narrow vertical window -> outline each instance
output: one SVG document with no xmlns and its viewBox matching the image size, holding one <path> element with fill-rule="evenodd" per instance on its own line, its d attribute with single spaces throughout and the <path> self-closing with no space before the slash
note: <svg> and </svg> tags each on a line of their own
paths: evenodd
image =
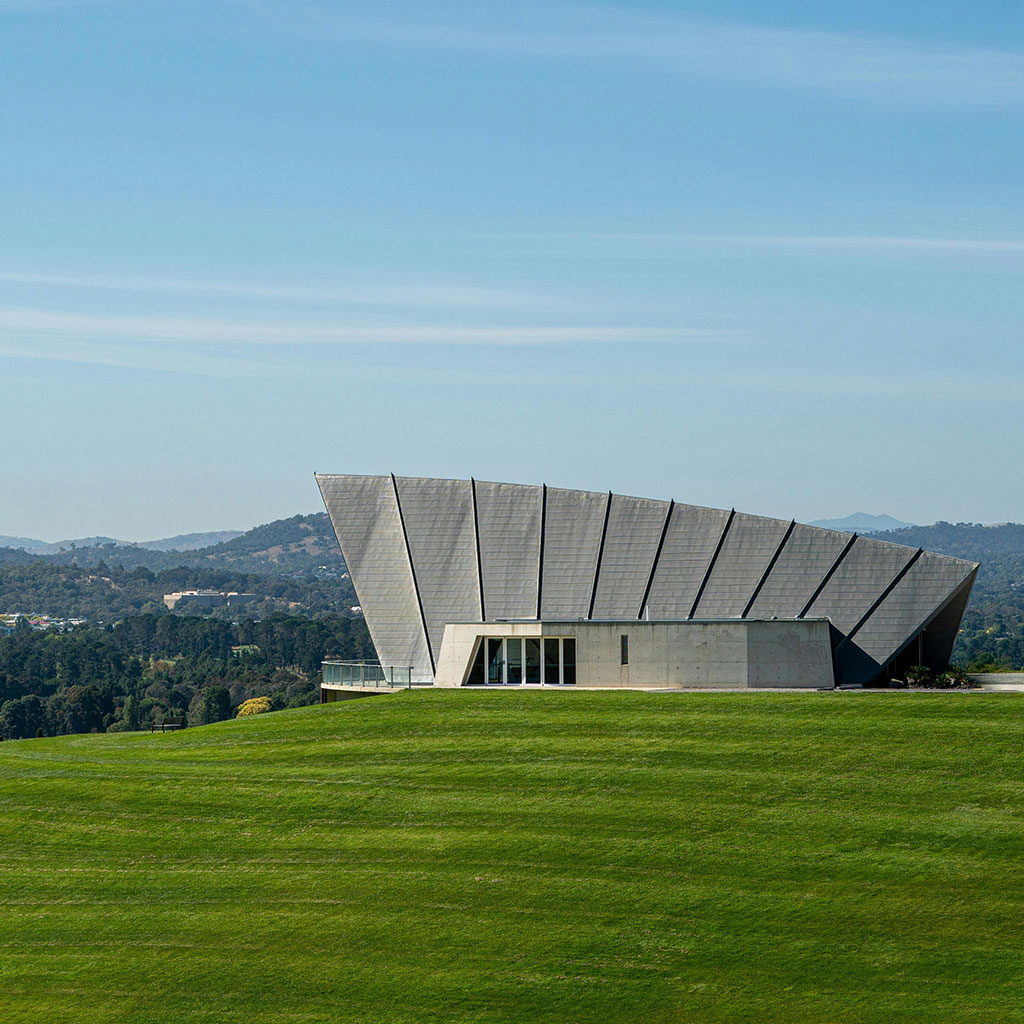
<svg viewBox="0 0 1024 1024">
<path fill-rule="evenodd" d="M 629 661 L 628 640 L 628 635 L 620 635 L 620 645 L 621 665 L 628 665 Z"/>
</svg>

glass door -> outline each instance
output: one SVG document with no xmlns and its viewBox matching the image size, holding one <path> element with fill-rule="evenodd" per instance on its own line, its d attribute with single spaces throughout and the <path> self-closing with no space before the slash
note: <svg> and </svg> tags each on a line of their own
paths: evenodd
<svg viewBox="0 0 1024 1024">
<path fill-rule="evenodd" d="M 555 685 L 561 683 L 560 651 L 561 641 L 557 638 L 548 637 L 543 639 L 544 657 L 543 671 L 545 685 Z"/>
<path fill-rule="evenodd" d="M 506 647 L 506 682 L 510 685 L 519 685 L 523 682 L 522 639 L 517 637 L 507 637 L 505 641 Z"/>
<path fill-rule="evenodd" d="M 529 637 L 524 639 L 524 682 L 529 685 L 538 685 L 542 682 L 541 659 L 541 638 Z"/>
<path fill-rule="evenodd" d="M 504 684 L 504 670 L 505 662 L 503 652 L 503 640 L 499 638 L 487 638 L 487 684 Z"/>
<path fill-rule="evenodd" d="M 482 650 L 485 651 L 486 683 L 490 685 L 519 685 L 525 683 L 529 685 L 573 685 L 576 681 L 576 639 L 569 637 L 488 637 L 483 642 Z"/>
</svg>

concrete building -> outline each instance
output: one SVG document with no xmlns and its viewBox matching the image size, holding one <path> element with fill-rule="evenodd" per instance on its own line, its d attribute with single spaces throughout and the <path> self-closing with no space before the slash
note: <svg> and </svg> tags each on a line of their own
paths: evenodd
<svg viewBox="0 0 1024 1024">
<path fill-rule="evenodd" d="M 251 593 L 225 592 L 197 589 L 163 595 L 164 605 L 170 610 L 174 610 L 180 603 L 185 602 L 193 607 L 206 610 L 226 605 L 231 606 L 239 606 L 247 604 L 257 599 L 258 595 Z"/>
<path fill-rule="evenodd" d="M 572 685 L 592 687 L 824 687 L 878 682 L 916 663 L 939 669 L 946 667 L 978 565 L 878 540 L 743 513 L 605 493 L 469 480 L 317 474 L 317 478 L 382 667 L 401 668 L 414 682 L 438 685 Z"/>
</svg>

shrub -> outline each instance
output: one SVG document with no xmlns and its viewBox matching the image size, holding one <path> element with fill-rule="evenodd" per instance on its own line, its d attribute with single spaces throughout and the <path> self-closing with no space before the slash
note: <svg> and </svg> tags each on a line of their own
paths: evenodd
<svg viewBox="0 0 1024 1024">
<path fill-rule="evenodd" d="M 264 713 L 272 710 L 272 704 L 270 698 L 265 696 L 261 696 L 244 701 L 239 707 L 237 713 L 237 717 L 245 717 Z"/>
<path fill-rule="evenodd" d="M 960 668 L 956 666 L 951 666 L 948 670 L 944 672 L 936 678 L 936 685 L 942 688 L 969 688 L 975 685 L 968 677 L 966 673 Z"/>
<path fill-rule="evenodd" d="M 934 685 L 934 681 L 932 672 L 928 667 L 921 665 L 916 665 L 909 668 L 906 673 L 906 681 L 908 685 L 920 687 L 930 687 Z"/>
<path fill-rule="evenodd" d="M 927 666 L 916 665 L 907 670 L 906 677 L 906 682 L 909 686 L 926 688 L 953 689 L 974 686 L 964 671 L 958 667 L 952 666 L 943 673 L 935 674 Z"/>
</svg>

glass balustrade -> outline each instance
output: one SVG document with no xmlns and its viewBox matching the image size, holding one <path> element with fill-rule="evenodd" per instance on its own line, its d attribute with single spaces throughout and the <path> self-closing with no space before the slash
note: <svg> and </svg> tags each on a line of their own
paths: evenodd
<svg viewBox="0 0 1024 1024">
<path fill-rule="evenodd" d="M 382 666 L 378 663 L 329 659 L 322 663 L 322 681 L 325 686 L 342 686 L 382 688 L 389 687 L 408 687 L 412 685 L 430 685 L 411 682 L 412 667 Z"/>
</svg>

